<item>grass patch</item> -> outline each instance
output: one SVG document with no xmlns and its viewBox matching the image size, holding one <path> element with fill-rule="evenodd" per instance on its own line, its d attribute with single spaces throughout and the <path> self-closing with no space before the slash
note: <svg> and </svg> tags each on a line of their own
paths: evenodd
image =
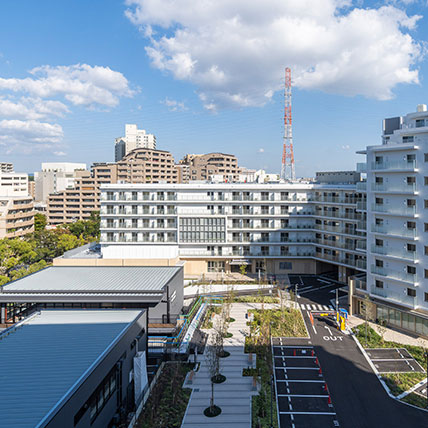
<svg viewBox="0 0 428 428">
<path fill-rule="evenodd" d="M 224 336 L 224 338 L 229 338 L 233 337 L 233 334 L 229 332 L 227 332 Z"/>
<path fill-rule="evenodd" d="M 136 426 L 140 428 L 165 428 L 163 427 L 178 428 L 181 426 L 184 415 L 191 393 L 191 389 L 182 387 L 186 374 L 193 369 L 194 364 L 188 363 L 169 363 L 164 366 L 155 386 L 152 391 L 140 416 Z"/>
<path fill-rule="evenodd" d="M 254 310 L 248 311 L 253 314 L 254 318 L 250 325 L 251 334 L 257 334 L 257 333 L 265 335 L 269 338 L 269 324 L 271 327 L 271 336 L 276 337 L 276 336 L 287 337 L 307 337 L 307 331 L 301 312 L 296 309 L 289 308 L 285 309 L 276 309 Z"/>
<path fill-rule="evenodd" d="M 202 325 L 201 329 L 208 329 L 213 328 L 213 324 L 212 319 L 215 314 L 219 315 L 221 312 L 221 306 L 214 306 L 210 305 L 207 310 Z"/>
<path fill-rule="evenodd" d="M 234 318 L 230 317 L 227 319 L 228 324 L 229 323 L 232 323 L 236 321 Z"/>
<path fill-rule="evenodd" d="M 411 393 L 404 397 L 401 401 L 426 409 L 428 408 L 428 403 L 427 398 L 415 393 Z"/>
<path fill-rule="evenodd" d="M 280 303 L 279 298 L 270 296 L 265 296 L 255 295 L 253 296 L 243 296 L 235 297 L 234 302 L 241 303 Z"/>
<path fill-rule="evenodd" d="M 364 348 L 406 348 L 409 352 L 422 367 L 425 367 L 424 348 L 417 346 L 403 344 L 391 341 L 385 341 L 374 329 L 369 326 L 367 328 L 367 342 L 366 344 L 365 328 L 365 324 L 363 323 L 353 329 L 356 336 L 359 341 Z M 389 374 L 383 374 L 382 377 L 390 389 L 392 394 L 396 396 L 406 391 L 418 383 L 426 377 L 426 373 L 393 373 Z"/>
<path fill-rule="evenodd" d="M 426 373 L 391 373 L 389 374 L 383 374 L 382 377 L 385 382 L 390 389 L 392 394 L 396 396 L 406 391 L 421 381 L 426 377 Z"/>
</svg>

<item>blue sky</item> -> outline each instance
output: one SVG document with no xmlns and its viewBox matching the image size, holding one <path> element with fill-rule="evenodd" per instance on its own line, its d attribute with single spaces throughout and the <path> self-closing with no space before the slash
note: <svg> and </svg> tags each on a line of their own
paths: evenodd
<svg viewBox="0 0 428 428">
<path fill-rule="evenodd" d="M 283 68 L 290 65 L 293 70 L 293 128 L 297 176 L 311 176 L 318 170 L 351 169 L 359 159 L 355 151 L 380 142 L 381 122 L 383 118 L 414 111 L 418 103 L 428 103 L 426 45 L 428 34 L 427 5 L 425 1 L 354 2 L 339 0 L 268 0 L 249 2 L 241 0 L 210 0 L 204 3 L 193 0 L 100 0 L 64 2 L 60 1 L 6 0 L 0 3 L 0 160 L 14 162 L 16 171 L 38 171 L 42 161 L 100 162 L 114 160 L 114 138 L 123 135 L 125 123 L 135 123 L 156 135 L 159 149 L 170 150 L 177 161 L 186 153 L 221 151 L 236 154 L 242 166 L 280 172 L 283 129 Z"/>
</svg>

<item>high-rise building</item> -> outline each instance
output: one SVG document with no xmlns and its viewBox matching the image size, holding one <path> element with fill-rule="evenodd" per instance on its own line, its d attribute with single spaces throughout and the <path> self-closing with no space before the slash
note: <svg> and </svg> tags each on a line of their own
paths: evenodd
<svg viewBox="0 0 428 428">
<path fill-rule="evenodd" d="M 66 189 L 73 188 L 76 177 L 78 176 L 77 171 L 86 171 L 86 164 L 82 163 L 54 162 L 56 163 L 42 163 L 41 167 L 41 171 L 35 172 L 34 176 L 35 188 L 34 200 L 39 203 L 46 204 L 49 195 L 52 193 L 60 192 Z"/>
<path fill-rule="evenodd" d="M 382 145 L 370 146 L 361 153 L 366 155 L 366 163 L 358 165 L 361 172 L 367 172 L 366 192 L 367 196 L 367 276 L 355 278 L 351 291 L 352 311 L 362 314 L 367 310 L 372 319 L 383 320 L 392 326 L 428 336 L 428 134 L 428 113 L 425 105 L 419 105 L 415 113 L 410 113 L 403 117 L 388 118 L 383 121 Z"/>
<path fill-rule="evenodd" d="M 33 199 L 28 193 L 28 175 L 23 173 L 7 172 L 0 172 L 0 239 L 18 237 L 34 231 L 34 218 Z"/>
<path fill-rule="evenodd" d="M 236 156 L 230 154 L 216 153 L 211 153 L 207 154 L 186 154 L 179 164 L 188 166 L 188 173 L 189 181 L 202 180 L 211 180 L 215 179 L 220 181 L 235 182 L 239 181 L 239 175 L 241 171 L 238 165 L 238 161 Z"/>
<path fill-rule="evenodd" d="M 139 148 L 156 149 L 156 139 L 155 135 L 146 133 L 146 131 L 141 129 L 141 130 L 137 128 L 137 125 L 133 124 L 125 124 L 125 136 L 123 137 L 116 138 L 115 143 L 115 161 L 117 162 L 124 158 L 125 156 L 133 150 Z"/>
</svg>

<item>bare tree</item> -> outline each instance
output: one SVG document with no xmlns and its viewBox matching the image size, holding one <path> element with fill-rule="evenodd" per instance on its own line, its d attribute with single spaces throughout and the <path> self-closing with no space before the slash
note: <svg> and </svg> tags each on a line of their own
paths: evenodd
<svg viewBox="0 0 428 428">
<path fill-rule="evenodd" d="M 212 343 L 207 346 L 205 359 L 208 369 L 208 374 L 210 378 L 211 386 L 210 408 L 210 412 L 213 413 L 214 411 L 214 386 L 215 380 L 218 376 L 220 372 L 220 358 L 216 343 Z"/>
</svg>

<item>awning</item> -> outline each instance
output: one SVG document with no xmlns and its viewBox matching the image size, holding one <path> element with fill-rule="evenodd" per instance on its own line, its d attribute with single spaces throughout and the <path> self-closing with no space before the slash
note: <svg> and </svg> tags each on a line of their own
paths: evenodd
<svg viewBox="0 0 428 428">
<path fill-rule="evenodd" d="M 233 259 L 230 263 L 230 265 L 247 265 L 251 264 L 249 260 L 245 259 Z"/>
</svg>

